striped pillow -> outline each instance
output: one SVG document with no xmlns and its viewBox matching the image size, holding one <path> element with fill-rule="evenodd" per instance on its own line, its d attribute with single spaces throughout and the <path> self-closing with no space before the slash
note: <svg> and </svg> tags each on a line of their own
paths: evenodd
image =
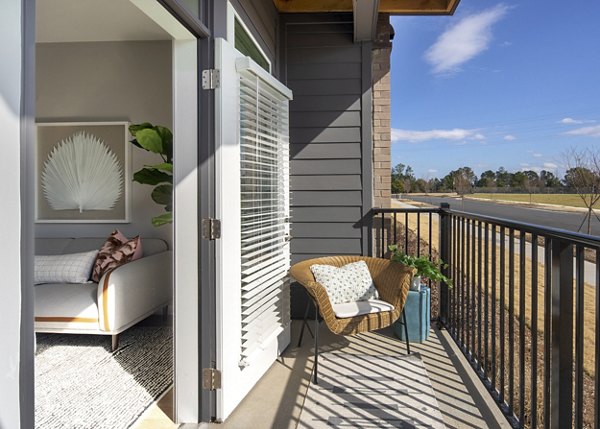
<svg viewBox="0 0 600 429">
<path fill-rule="evenodd" d="M 119 231 L 115 230 L 111 234 L 100 250 L 95 262 L 92 274 L 92 281 L 99 282 L 103 275 L 107 272 L 127 263 L 140 258 L 142 254 L 141 239 L 137 236 L 129 240 Z"/>
</svg>

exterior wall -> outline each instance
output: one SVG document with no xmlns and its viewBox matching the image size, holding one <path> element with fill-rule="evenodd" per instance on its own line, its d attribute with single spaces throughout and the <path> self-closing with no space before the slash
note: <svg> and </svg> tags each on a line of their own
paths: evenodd
<svg viewBox="0 0 600 429">
<path fill-rule="evenodd" d="M 168 41 L 142 42 L 41 43 L 36 46 L 37 71 L 36 76 L 36 119 L 41 122 L 86 121 L 128 121 L 133 123 L 146 121 L 172 128 L 172 43 Z M 154 227 L 151 223 L 151 218 L 162 213 L 162 208 L 153 202 L 150 195 L 153 187 L 133 182 L 131 189 L 131 224 L 36 224 L 36 235 L 43 237 L 72 236 L 106 236 L 114 229 L 118 229 L 128 236 L 138 235 L 162 238 L 172 243 L 172 230 L 171 226 Z M 139 170 L 146 164 L 155 164 L 159 157 L 132 146 L 131 151 L 131 173 Z"/>
<path fill-rule="evenodd" d="M 387 208 L 391 206 L 391 117 L 390 58 L 392 46 L 390 39 L 390 34 L 393 30 L 389 21 L 389 14 L 379 14 L 376 39 L 373 45 L 372 79 L 373 85 L 373 194 L 373 206 Z"/>
<path fill-rule="evenodd" d="M 370 127 L 371 52 L 370 45 L 353 43 L 352 14 L 329 14 L 321 22 L 316 15 L 284 15 L 282 19 L 282 48 L 284 56 L 281 80 L 294 92 L 294 99 L 290 105 L 290 170 L 292 234 L 292 263 L 313 257 L 337 254 L 367 254 L 367 230 L 361 221 L 371 207 L 370 160 L 371 156 Z M 363 100 L 368 97 L 368 104 Z"/>
</svg>

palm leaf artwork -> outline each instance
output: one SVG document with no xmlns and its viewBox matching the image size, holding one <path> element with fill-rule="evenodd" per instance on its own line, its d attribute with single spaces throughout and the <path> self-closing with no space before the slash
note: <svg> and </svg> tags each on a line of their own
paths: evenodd
<svg viewBox="0 0 600 429">
<path fill-rule="evenodd" d="M 44 163 L 41 179 L 43 195 L 53 210 L 77 210 L 81 213 L 88 210 L 112 210 L 123 193 L 123 186 L 122 167 L 113 151 L 95 135 L 82 132 L 78 132 L 55 146 Z"/>
</svg>

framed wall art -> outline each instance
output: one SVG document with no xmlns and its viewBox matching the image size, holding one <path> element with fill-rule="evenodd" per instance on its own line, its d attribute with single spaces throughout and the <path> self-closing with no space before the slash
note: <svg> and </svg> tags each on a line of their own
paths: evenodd
<svg viewBox="0 0 600 429">
<path fill-rule="evenodd" d="M 67 123 L 37 123 L 36 163 L 36 223 L 128 223 L 130 219 L 130 191 L 131 185 L 129 132 L 127 122 L 71 122 Z"/>
</svg>

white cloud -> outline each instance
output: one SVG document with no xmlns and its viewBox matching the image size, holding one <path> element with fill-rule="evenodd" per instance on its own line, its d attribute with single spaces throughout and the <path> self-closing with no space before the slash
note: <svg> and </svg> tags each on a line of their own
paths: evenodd
<svg viewBox="0 0 600 429">
<path fill-rule="evenodd" d="M 517 138 L 513 135 L 508 134 L 510 135 L 504 135 L 504 140 L 511 141 L 517 140 L 515 139 Z"/>
<path fill-rule="evenodd" d="M 577 129 L 566 132 L 565 134 L 570 135 L 577 135 L 595 137 L 600 137 L 600 125 L 596 125 L 598 126 L 590 126 L 578 128 Z"/>
<path fill-rule="evenodd" d="M 550 162 L 544 162 L 543 165 L 543 169 L 548 170 L 556 170 L 558 167 L 558 165 L 554 163 Z"/>
<path fill-rule="evenodd" d="M 568 125 L 576 124 L 593 123 L 597 121 L 593 120 L 590 120 L 574 119 L 570 117 L 567 117 L 557 122 Z"/>
<path fill-rule="evenodd" d="M 544 155 L 540 153 L 533 153 L 532 156 L 536 158 L 540 158 Z"/>
<path fill-rule="evenodd" d="M 412 143 L 434 140 L 448 140 L 452 141 L 471 140 L 484 140 L 485 136 L 475 129 L 462 129 L 457 128 L 449 130 L 442 130 L 438 129 L 422 131 L 398 129 L 392 129 L 391 133 L 392 141 L 394 142 L 403 141 L 414 142 Z"/>
<path fill-rule="evenodd" d="M 500 4 L 494 7 L 479 13 L 470 15 L 463 18 L 439 36 L 435 43 L 425 52 L 424 58 L 433 67 L 431 71 L 435 74 L 457 72 L 460 66 L 487 49 L 492 39 L 491 29 L 494 24 L 504 17 L 508 10 L 506 5 Z"/>
<path fill-rule="evenodd" d="M 531 165 L 528 163 L 520 163 L 521 167 L 528 167 Z"/>
<path fill-rule="evenodd" d="M 428 171 L 428 173 L 434 174 L 432 173 L 436 173 L 439 171 L 436 169 L 430 169 L 426 170 Z"/>
</svg>

